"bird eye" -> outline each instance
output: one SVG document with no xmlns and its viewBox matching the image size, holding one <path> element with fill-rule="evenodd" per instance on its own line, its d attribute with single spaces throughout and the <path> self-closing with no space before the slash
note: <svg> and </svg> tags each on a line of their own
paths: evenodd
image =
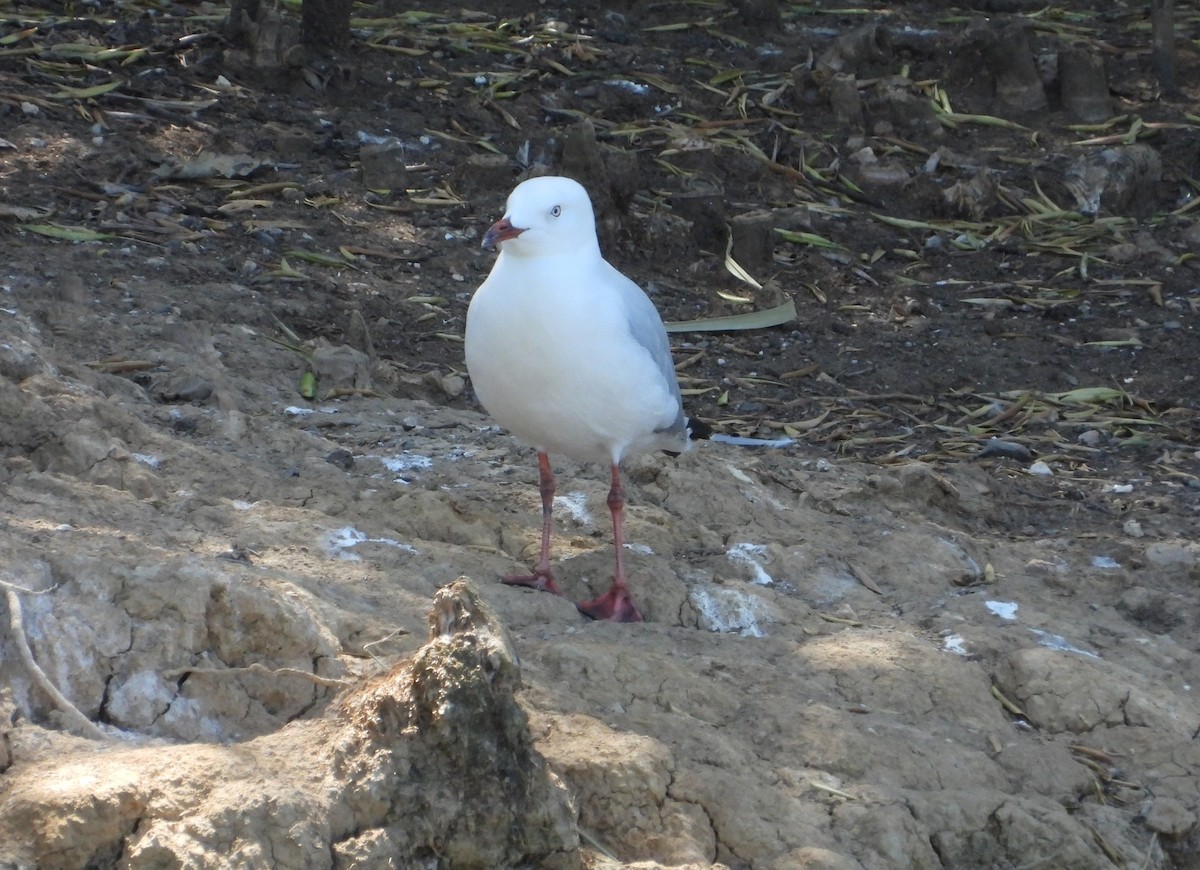
<svg viewBox="0 0 1200 870">
<path fill-rule="evenodd" d="M 551 209 L 551 216 L 556 217 L 561 216 L 562 210 L 561 206 L 557 205 Z"/>
</svg>

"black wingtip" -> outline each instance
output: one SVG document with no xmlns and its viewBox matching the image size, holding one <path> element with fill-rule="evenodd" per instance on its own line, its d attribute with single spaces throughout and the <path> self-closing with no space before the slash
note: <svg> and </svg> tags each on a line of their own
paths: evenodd
<svg viewBox="0 0 1200 870">
<path fill-rule="evenodd" d="M 713 434 L 713 430 L 711 426 L 705 422 L 694 418 L 687 418 L 686 425 L 686 430 L 689 441 L 702 440 L 707 440 L 711 438 Z M 670 457 L 676 457 L 680 455 L 680 451 L 666 450 L 661 451 Z"/>
<path fill-rule="evenodd" d="M 706 440 L 710 439 L 713 433 L 712 427 L 704 421 L 694 418 L 689 417 L 687 423 L 687 429 L 689 440 Z"/>
</svg>

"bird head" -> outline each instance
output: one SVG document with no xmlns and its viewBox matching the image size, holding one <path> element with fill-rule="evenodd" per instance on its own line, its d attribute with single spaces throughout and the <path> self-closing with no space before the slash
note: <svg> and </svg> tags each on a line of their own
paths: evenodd
<svg viewBox="0 0 1200 870">
<path fill-rule="evenodd" d="M 508 197 L 505 215 L 488 229 L 482 243 L 484 247 L 500 247 L 501 251 L 520 256 L 581 253 L 599 249 L 595 227 L 595 219 L 590 199 L 584 187 L 574 180 L 559 176 L 543 176 L 526 180 L 516 187 Z"/>
</svg>

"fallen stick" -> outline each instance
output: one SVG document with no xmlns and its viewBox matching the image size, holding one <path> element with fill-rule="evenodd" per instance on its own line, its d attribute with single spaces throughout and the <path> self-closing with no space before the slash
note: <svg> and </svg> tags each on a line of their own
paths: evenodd
<svg viewBox="0 0 1200 870">
<path fill-rule="evenodd" d="M 71 701 L 62 694 L 36 662 L 24 633 L 22 608 L 18 592 L 9 584 L 1 582 L 6 588 L 6 597 L 9 614 L 9 626 L 18 654 L 34 682 L 53 702 L 55 706 L 64 716 L 70 726 L 84 736 L 93 739 L 105 739 L 105 733 L 81 712 Z"/>
<path fill-rule="evenodd" d="M 259 662 L 243 667 L 220 668 L 186 667 L 172 670 L 163 673 L 164 678 L 173 679 L 189 674 L 228 675 L 243 673 L 253 673 L 265 676 L 293 676 L 307 680 L 319 686 L 338 688 L 345 688 L 356 684 L 353 681 L 323 677 L 313 673 L 290 667 L 278 668 L 269 668 Z"/>
</svg>

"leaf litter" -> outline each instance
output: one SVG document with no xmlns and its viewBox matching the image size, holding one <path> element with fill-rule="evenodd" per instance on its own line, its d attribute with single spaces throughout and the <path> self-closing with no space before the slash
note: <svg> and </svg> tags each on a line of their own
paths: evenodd
<svg viewBox="0 0 1200 870">
<path fill-rule="evenodd" d="M 781 430 L 883 462 L 963 458 L 989 438 L 1021 432 L 1028 446 L 1047 453 L 1071 431 L 1087 427 L 1119 445 L 1194 437 L 1188 417 L 1106 386 L 1036 396 L 1026 389 L 994 396 L 1001 409 L 988 421 L 982 405 L 952 419 L 946 409 L 959 402 L 954 393 L 906 397 L 903 402 L 854 390 L 817 364 L 780 394 L 777 380 L 744 377 L 726 385 L 693 377 L 692 394 L 719 394 L 710 420 L 740 435 Z M 710 71 L 688 82 L 640 68 L 631 77 L 670 98 L 706 93 L 695 105 L 717 104 L 718 117 L 680 108 L 658 118 L 616 121 L 594 116 L 603 141 L 658 153 L 660 165 L 685 179 L 695 175 L 678 158 L 699 151 L 744 156 L 784 178 L 794 198 L 830 221 L 823 233 L 776 226 L 778 263 L 798 262 L 790 247 L 836 258 L 855 250 L 851 237 L 839 238 L 838 217 L 863 208 L 863 191 L 839 166 L 831 145 L 786 122 L 799 116 L 781 109 L 780 98 L 794 84 L 786 74 L 692 57 L 687 62 Z M 1129 243 L 1141 225 L 1135 218 L 1086 216 L 1060 205 L 1032 178 L 1012 175 L 997 185 L 995 213 L 984 219 L 914 218 L 867 208 L 863 214 L 914 239 L 940 237 L 962 253 L 1017 246 L 1028 255 L 1071 261 L 1073 270 L 996 286 L 988 296 L 969 283 L 959 303 L 999 314 L 1078 307 L 1113 292 L 1126 299 L 1129 288 L 1144 284 L 1161 305 L 1162 280 L 1099 276 L 1113 247 Z M 408 10 L 392 17 L 354 18 L 351 26 L 364 47 L 415 59 L 438 55 L 463 59 L 469 68 L 396 82 L 429 91 L 445 101 L 476 88 L 478 102 L 514 131 L 523 129 L 519 118 L 495 101 L 516 102 L 550 77 L 578 84 L 606 75 L 590 68 L 609 53 L 589 32 L 565 24 L 482 13 Z M 222 97 L 150 97 L 130 90 L 131 76 L 168 55 L 191 53 L 194 42 L 143 44 L 97 40 L 51 41 L 51 12 L 24 7 L 14 29 L 0 36 L 0 59 L 19 60 L 40 74 L 38 91 L 0 94 L 0 99 L 60 112 L 69 103 L 88 117 L 101 118 L 121 101 L 136 100 L 148 111 L 195 119 L 218 106 Z M 169 156 L 152 174 L 159 181 L 235 180 L 215 212 L 222 218 L 198 228 L 109 219 L 100 227 L 40 222 L 17 223 L 20 229 L 62 242 L 105 243 L 302 227 L 295 219 L 263 217 L 264 213 L 292 207 L 280 194 L 303 189 L 302 181 L 250 182 L 265 163 L 249 154 L 208 152 L 184 159 Z M 933 79 L 906 83 L 910 92 L 927 100 L 937 122 L 951 131 L 974 125 L 1014 134 L 1010 147 L 996 149 L 1000 164 L 1009 156 L 1019 165 L 1033 130 L 1003 117 L 954 109 L 953 84 Z M 1095 134 L 1072 142 L 1075 147 L 1126 146 L 1146 137 L 1200 130 L 1200 118 L 1188 115 L 1177 121 L 1146 120 L 1139 113 L 1124 113 L 1099 124 L 1065 125 L 1069 132 Z M 372 272 L 372 255 L 350 255 L 354 247 L 342 243 L 335 254 L 292 247 L 255 281 L 310 282 L 317 278 L 292 264 L 299 260 L 318 270 Z M 779 327 L 796 321 L 797 309 L 791 301 L 753 311 L 672 322 L 670 331 L 695 335 Z M 643 26 L 644 33 L 683 37 L 698 31 L 732 46 L 745 43 L 720 27 L 734 12 L 719 2 L 697 18 Z M 407 207 L 460 209 L 469 202 L 445 185 L 399 192 L 399 200 L 364 201 L 366 207 L 405 213 Z M 1035 30 L 1100 44 L 1094 29 L 1031 13 Z M 500 155 L 494 135 L 467 134 L 429 127 L 425 135 Z M 912 261 L 894 276 L 911 290 L 934 287 L 935 279 L 914 276 L 928 269 L 917 243 Z M 1078 347 L 1112 352 L 1144 350 L 1145 340 L 1129 336 L 1079 342 Z M 790 398 L 785 395 L 806 379 L 843 390 L 839 396 Z M 795 7 L 787 13 L 798 22 L 811 15 L 866 15 L 868 10 Z M 760 292 L 764 286 L 726 251 L 724 266 L 733 277 Z M 49 215 L 43 204 L 6 205 L 9 216 Z M 896 154 L 932 154 L 934 149 L 896 138 Z M 830 287 L 808 282 L 809 293 L 822 303 L 831 298 Z M 727 410 L 739 405 L 763 406 L 758 414 L 729 416 Z M 857 271 L 865 279 L 887 252 L 882 249 Z M 755 304 L 749 298 L 717 290 L 725 304 Z M 799 405 L 810 411 L 805 420 L 776 413 Z M 781 136 L 790 141 L 793 159 L 781 160 L 778 144 Z M 839 310 L 875 314 L 871 308 L 838 301 Z M 133 197 L 162 199 L 153 183 Z M 308 197 L 314 208 L 328 203 Z"/>
</svg>

